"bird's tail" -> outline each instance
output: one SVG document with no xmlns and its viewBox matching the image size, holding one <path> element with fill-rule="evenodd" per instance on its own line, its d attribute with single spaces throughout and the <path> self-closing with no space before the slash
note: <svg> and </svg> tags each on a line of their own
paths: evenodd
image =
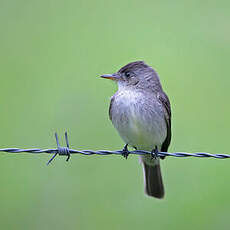
<svg viewBox="0 0 230 230">
<path fill-rule="evenodd" d="M 161 199 L 162 198 L 164 197 L 164 189 L 163 182 L 161 174 L 160 164 L 160 160 L 158 159 L 151 159 L 151 162 L 148 158 L 148 161 L 146 158 L 142 158 L 144 174 L 145 182 L 145 191 L 148 196 L 150 196 Z"/>
</svg>

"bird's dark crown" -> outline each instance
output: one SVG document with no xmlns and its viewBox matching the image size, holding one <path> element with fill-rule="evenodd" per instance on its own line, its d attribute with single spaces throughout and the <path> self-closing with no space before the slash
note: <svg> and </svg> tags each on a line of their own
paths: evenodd
<svg viewBox="0 0 230 230">
<path fill-rule="evenodd" d="M 122 73 L 124 73 L 125 72 L 138 70 L 144 68 L 148 68 L 149 66 L 142 61 L 134 61 L 136 62 L 132 62 L 128 64 L 123 67 L 117 72 Z"/>
</svg>

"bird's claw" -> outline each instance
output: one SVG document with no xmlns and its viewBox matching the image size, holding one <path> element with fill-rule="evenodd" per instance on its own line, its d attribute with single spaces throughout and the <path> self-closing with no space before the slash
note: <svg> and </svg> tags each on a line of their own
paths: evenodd
<svg viewBox="0 0 230 230">
<path fill-rule="evenodd" d="M 159 156 L 159 152 L 156 146 L 151 152 L 151 155 L 152 159 L 157 159 Z"/>
<path fill-rule="evenodd" d="M 122 153 L 122 155 L 126 160 L 128 157 L 129 153 L 128 148 L 128 144 L 126 144 L 123 149 L 121 155 Z"/>
</svg>

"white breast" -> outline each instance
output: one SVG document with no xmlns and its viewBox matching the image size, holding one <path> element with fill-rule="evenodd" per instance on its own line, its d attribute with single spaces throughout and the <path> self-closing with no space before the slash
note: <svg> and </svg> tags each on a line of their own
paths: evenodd
<svg viewBox="0 0 230 230">
<path fill-rule="evenodd" d="M 113 103 L 111 108 L 112 118 L 112 122 L 115 127 L 118 131 L 123 140 L 128 144 L 139 149 L 151 151 L 156 145 L 160 150 L 160 148 L 166 137 L 167 133 L 167 129 L 163 111 L 160 104 L 153 98 L 146 96 L 142 92 L 126 90 L 121 90 L 115 95 Z"/>
</svg>

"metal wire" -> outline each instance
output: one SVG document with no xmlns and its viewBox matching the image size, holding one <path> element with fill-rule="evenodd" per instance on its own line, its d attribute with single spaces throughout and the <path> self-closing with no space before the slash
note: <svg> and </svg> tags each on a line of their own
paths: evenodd
<svg viewBox="0 0 230 230">
<path fill-rule="evenodd" d="M 73 154 L 94 155 L 121 155 L 124 153 L 123 150 L 110 151 L 108 150 L 100 150 L 96 151 L 90 150 L 80 150 L 70 149 L 69 147 L 69 143 L 67 133 L 66 131 L 65 134 L 66 147 L 61 147 L 59 141 L 57 133 L 55 133 L 56 142 L 57 144 L 57 148 L 53 149 L 45 149 L 33 148 L 29 149 L 11 148 L 4 148 L 0 149 L 0 152 L 15 153 L 22 153 L 22 152 L 35 154 L 44 153 L 54 154 L 51 158 L 47 163 L 47 165 L 51 163 L 57 155 L 67 156 L 66 162 L 70 159 L 70 155 Z M 193 157 L 210 158 L 225 159 L 230 158 L 230 154 L 213 154 L 202 152 L 197 153 L 177 152 L 173 153 L 165 152 L 158 152 L 158 156 L 162 156 L 183 157 Z M 128 154 L 143 155 L 148 154 L 152 154 L 151 152 L 140 150 L 137 150 L 133 151 L 128 151 Z"/>
</svg>

